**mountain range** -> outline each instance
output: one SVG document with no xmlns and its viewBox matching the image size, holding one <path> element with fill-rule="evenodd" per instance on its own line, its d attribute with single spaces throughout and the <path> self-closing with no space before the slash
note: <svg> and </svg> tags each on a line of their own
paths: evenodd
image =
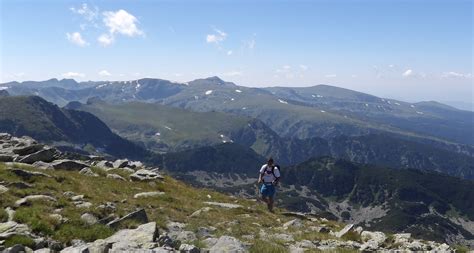
<svg viewBox="0 0 474 253">
<path fill-rule="evenodd" d="M 269 156 L 273 156 L 283 167 L 283 181 L 279 204 L 292 210 L 316 213 L 321 216 L 390 232 L 409 232 L 426 239 L 471 245 L 474 238 L 473 196 L 474 162 L 474 113 L 457 109 L 437 102 L 406 103 L 327 85 L 299 88 L 282 87 L 262 88 L 250 88 L 223 81 L 218 76 L 184 83 L 177 83 L 159 79 L 145 79 L 115 82 L 76 82 L 70 79 L 1 84 L 0 109 L 0 132 L 8 132 L 15 135 L 28 135 L 52 145 L 79 150 L 85 153 L 138 159 L 163 168 L 176 177 L 190 183 L 248 197 L 256 194 L 254 184 L 257 170 Z"/>
</svg>

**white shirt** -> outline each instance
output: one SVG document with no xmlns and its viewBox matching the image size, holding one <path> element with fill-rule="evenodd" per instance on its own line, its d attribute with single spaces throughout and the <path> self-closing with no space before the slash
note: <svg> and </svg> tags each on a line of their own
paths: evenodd
<svg viewBox="0 0 474 253">
<path fill-rule="evenodd" d="M 263 182 L 266 183 L 270 183 L 274 181 L 281 176 L 280 173 L 279 169 L 276 167 L 274 167 L 274 170 L 272 174 L 272 168 L 266 164 L 265 164 L 261 167 L 260 172 L 260 174 L 263 174 L 262 177 Z"/>
</svg>

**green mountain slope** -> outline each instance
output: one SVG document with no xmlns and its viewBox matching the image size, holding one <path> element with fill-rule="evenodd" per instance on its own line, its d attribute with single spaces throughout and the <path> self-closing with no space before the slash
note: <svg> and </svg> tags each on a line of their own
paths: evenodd
<svg viewBox="0 0 474 253">
<path fill-rule="evenodd" d="M 105 124 L 92 114 L 85 112 L 62 109 L 55 105 L 37 96 L 25 97 L 11 97 L 0 97 L 0 131 L 9 133 L 18 136 L 27 135 L 44 142 L 68 145 L 72 144 L 80 149 L 86 149 L 90 152 L 105 152 L 114 156 L 137 158 L 142 158 L 148 155 L 147 151 L 113 133 Z"/>
</svg>

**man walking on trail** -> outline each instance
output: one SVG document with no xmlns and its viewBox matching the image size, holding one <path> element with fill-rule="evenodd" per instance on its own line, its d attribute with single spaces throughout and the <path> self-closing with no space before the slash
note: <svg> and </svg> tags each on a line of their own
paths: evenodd
<svg viewBox="0 0 474 253">
<path fill-rule="evenodd" d="M 272 158 L 269 158 L 266 164 L 261 167 L 258 182 L 259 184 L 262 183 L 260 190 L 261 195 L 264 202 L 267 203 L 268 210 L 273 213 L 273 209 L 275 190 L 275 186 L 277 185 L 280 178 L 280 170 L 278 166 L 274 165 L 274 162 Z"/>
</svg>

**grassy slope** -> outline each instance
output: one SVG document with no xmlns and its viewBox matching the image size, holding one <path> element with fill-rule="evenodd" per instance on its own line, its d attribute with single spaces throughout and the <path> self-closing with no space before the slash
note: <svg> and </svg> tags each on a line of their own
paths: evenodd
<svg viewBox="0 0 474 253">
<path fill-rule="evenodd" d="M 181 109 L 155 104 L 151 104 L 135 102 L 117 105 L 111 105 L 103 103 L 98 103 L 91 105 L 82 105 L 80 109 L 94 114 L 106 122 L 110 127 L 121 135 L 127 138 L 144 143 L 146 146 L 158 144 L 157 149 L 159 149 L 159 144 L 170 146 L 172 148 L 183 146 L 188 146 L 192 147 L 198 143 L 205 142 L 212 144 L 222 143 L 223 139 L 219 135 L 234 131 L 247 125 L 249 121 L 248 118 L 232 116 L 217 112 L 212 112 L 198 113 Z M 160 132 L 160 137 L 155 134 Z"/>
<path fill-rule="evenodd" d="M 163 228 L 168 220 L 187 223 L 187 229 L 195 231 L 202 226 L 213 226 L 217 228 L 216 235 L 230 235 L 255 244 L 252 251 L 260 253 L 261 241 L 258 234 L 262 228 L 267 232 L 278 232 L 277 227 L 281 227 L 282 223 L 292 219 L 281 215 L 268 213 L 262 204 L 247 200 L 230 197 L 210 190 L 193 188 L 166 175 L 164 181 L 155 183 L 127 182 L 105 178 L 103 171 L 100 177 L 90 177 L 82 175 L 77 172 L 61 171 L 45 171 L 55 178 L 34 178 L 27 182 L 33 184 L 33 188 L 23 190 L 12 188 L 0 198 L 0 210 L 8 206 L 13 206 L 15 201 L 27 195 L 40 194 L 45 194 L 58 198 L 58 203 L 44 202 L 36 202 L 29 206 L 18 208 L 14 220 L 28 224 L 37 233 L 41 233 L 67 243 L 73 239 L 83 239 L 87 241 L 91 241 L 111 235 L 114 231 L 102 225 L 87 226 L 80 221 L 80 215 L 85 212 L 90 212 L 101 218 L 104 214 L 94 208 L 88 209 L 78 209 L 64 196 L 63 192 L 72 191 L 77 194 L 84 194 L 87 201 L 91 202 L 95 206 L 107 202 L 114 202 L 117 206 L 118 214 L 123 215 L 140 207 L 145 208 L 150 220 L 155 221 Z M 225 209 L 214 207 L 208 212 L 194 218 L 188 218 L 191 213 L 205 206 L 204 201 L 212 201 L 241 204 L 243 208 L 231 209 Z M 0 179 L 9 182 L 23 181 L 19 177 L 8 171 L 5 164 L 0 163 Z M 131 197 L 138 192 L 163 191 L 165 195 L 151 198 L 135 199 Z M 48 216 L 58 208 L 64 208 L 60 213 L 64 217 L 69 219 L 67 223 L 60 224 Z M 329 235 L 311 232 L 298 233 L 298 238 L 333 238 Z M 274 252 L 285 252 L 281 242 L 276 241 L 274 247 L 268 247 Z M 336 230 L 341 228 L 341 224 L 328 221 L 323 223 Z M 242 235 L 253 235 L 253 239 L 244 239 Z M 320 225 L 310 221 L 304 226 Z M 29 167 L 21 167 L 27 170 L 35 170 Z M 133 227 L 137 224 L 128 224 L 127 227 Z M 0 218 L 5 218 L 4 213 Z"/>
</svg>

